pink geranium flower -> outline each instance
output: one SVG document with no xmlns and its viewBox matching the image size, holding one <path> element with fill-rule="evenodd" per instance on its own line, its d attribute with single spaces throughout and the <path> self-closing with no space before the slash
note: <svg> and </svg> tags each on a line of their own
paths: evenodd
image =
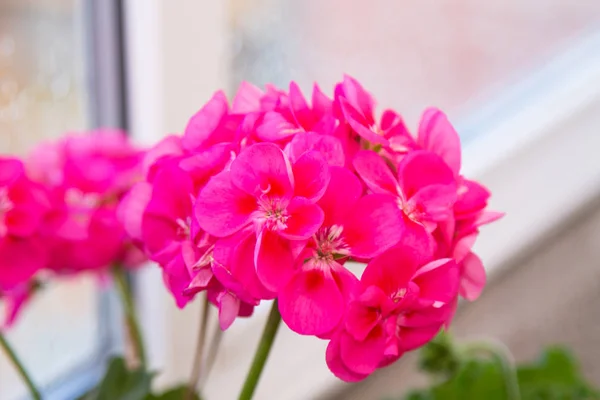
<svg viewBox="0 0 600 400">
<path fill-rule="evenodd" d="M 456 199 L 456 183 L 453 173 L 443 160 L 433 153 L 424 151 L 414 151 L 406 155 L 398 166 L 397 178 L 383 159 L 376 152 L 363 150 L 357 153 L 354 159 L 353 164 L 357 172 L 371 191 L 375 193 L 387 193 L 396 197 L 398 206 L 402 209 L 407 226 L 412 236 L 423 237 L 423 230 L 430 232 L 434 230 L 438 223 L 449 219 L 452 215 L 452 208 Z"/>
<path fill-rule="evenodd" d="M 124 229 L 116 217 L 116 210 L 119 200 L 134 183 L 141 178 L 142 172 L 141 162 L 143 153 L 134 147 L 121 131 L 100 130 L 84 135 L 72 135 L 53 143 L 45 143 L 34 149 L 28 160 L 27 168 L 33 178 L 47 187 L 50 192 L 53 209 L 45 227 L 45 233 L 51 246 L 51 254 L 49 268 L 60 273 L 75 273 L 86 270 L 102 271 L 116 263 L 137 265 L 141 260 L 137 251 L 127 240 Z"/>
<path fill-rule="evenodd" d="M 458 287 L 458 267 L 452 259 L 441 259 L 422 264 L 427 257 L 414 249 L 398 246 L 375 258 L 366 268 L 361 279 L 356 296 L 349 306 L 344 325 L 330 342 L 327 354 L 327 361 L 332 372 L 342 379 L 352 381 L 363 379 L 380 366 L 384 366 L 395 360 L 405 352 L 421 346 L 433 338 L 451 314 Z"/>
<path fill-rule="evenodd" d="M 331 180 L 326 192 L 318 203 L 325 213 L 325 220 L 297 261 L 296 270 L 290 282 L 282 289 L 279 299 L 282 318 L 292 330 L 302 334 L 325 335 L 337 327 L 345 311 L 345 306 L 353 293 L 357 280 L 342 264 L 349 256 L 358 259 L 369 259 L 382 253 L 399 242 L 403 233 L 402 217 L 393 197 L 383 194 L 373 194 L 362 197 L 363 188 L 356 176 L 346 169 L 339 167 L 331 167 Z"/>
<path fill-rule="evenodd" d="M 212 235 L 223 238 L 236 233 L 249 225 L 254 227 L 257 237 L 254 259 L 258 275 L 261 281 L 269 290 L 276 291 L 288 281 L 292 273 L 295 257 L 303 242 L 309 239 L 320 227 L 324 219 L 323 211 L 316 203 L 324 193 L 330 178 L 328 166 L 323 158 L 317 152 L 309 152 L 300 157 L 293 166 L 285 154 L 276 145 L 268 143 L 258 143 L 247 148 L 233 162 L 230 169 L 212 178 L 201 192 L 196 205 L 195 214 L 200 227 Z"/>
</svg>

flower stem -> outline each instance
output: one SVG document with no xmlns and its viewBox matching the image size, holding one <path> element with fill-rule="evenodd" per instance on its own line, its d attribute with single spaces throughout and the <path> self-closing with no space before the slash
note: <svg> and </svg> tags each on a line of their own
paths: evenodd
<svg viewBox="0 0 600 400">
<path fill-rule="evenodd" d="M 0 334 L 0 346 L 4 351 L 6 355 L 13 365 L 21 377 L 23 381 L 27 387 L 31 395 L 34 400 L 41 400 L 41 396 L 38 390 L 23 365 L 10 345 L 7 341 L 1 331 Z"/>
<path fill-rule="evenodd" d="M 278 304 L 277 300 L 274 300 L 269 316 L 263 331 L 262 335 L 249 371 L 238 400 L 251 400 L 271 349 L 279 326 L 281 321 L 281 316 L 278 309 Z"/>
<path fill-rule="evenodd" d="M 500 365 L 506 391 L 506 400 L 520 400 L 521 398 L 517 374 L 514 362 L 510 353 L 506 347 L 501 343 L 490 341 L 478 341 L 465 344 L 462 349 L 462 353 L 484 353 L 490 356 Z"/>
<path fill-rule="evenodd" d="M 203 298 L 201 312 L 201 316 L 195 353 L 191 375 L 188 384 L 186 395 L 186 399 L 189 400 L 193 399 L 201 374 L 202 370 L 203 353 L 206 336 L 208 322 L 209 308 L 210 304 L 206 295 Z"/>
<path fill-rule="evenodd" d="M 125 316 L 125 320 L 134 348 L 136 356 L 142 368 L 146 370 L 147 363 L 143 340 L 134 304 L 132 291 L 127 279 L 125 270 L 121 267 L 115 267 L 113 270 L 113 275 L 121 302 L 124 309 Z"/>
</svg>

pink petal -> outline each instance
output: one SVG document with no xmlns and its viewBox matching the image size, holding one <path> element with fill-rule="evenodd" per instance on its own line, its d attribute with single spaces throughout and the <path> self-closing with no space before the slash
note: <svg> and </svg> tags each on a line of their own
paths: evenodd
<svg viewBox="0 0 600 400">
<path fill-rule="evenodd" d="M 377 324 L 381 322 L 381 305 L 385 303 L 388 299 L 386 294 L 382 290 L 375 286 L 369 286 L 365 292 L 361 295 L 357 301 L 350 303 L 346 316 L 345 323 L 345 327 L 348 333 L 356 340 L 361 341 L 365 340 L 371 331 L 375 328 Z"/>
<path fill-rule="evenodd" d="M 32 285 L 28 282 L 27 284 L 21 285 L 15 289 L 5 293 L 0 292 L 0 299 L 4 301 L 5 307 L 5 319 L 0 325 L 0 333 L 3 328 L 10 328 L 16 321 L 26 305 L 31 299 L 33 291 Z"/>
<path fill-rule="evenodd" d="M 250 83 L 243 81 L 240 85 L 232 103 L 232 113 L 240 114 L 244 114 L 260 110 L 260 99 L 263 94 L 262 90 Z"/>
<path fill-rule="evenodd" d="M 180 256 L 173 259 L 167 266 L 166 264 L 163 270 L 163 279 L 167 288 L 171 293 L 175 301 L 178 308 L 182 308 L 194 298 L 184 294 L 185 290 L 189 286 L 191 279 L 182 258 Z"/>
<path fill-rule="evenodd" d="M 9 290 L 14 288 L 26 282 L 34 276 L 37 271 L 46 266 L 48 259 L 47 249 L 40 240 L 31 238 L 27 239 L 18 239 L 7 236 L 0 239 L 0 277 L 0 291 Z"/>
<path fill-rule="evenodd" d="M 455 261 L 451 259 L 439 259 L 431 262 L 419 269 L 413 278 L 413 282 L 418 285 L 420 290 L 419 295 L 421 299 L 431 303 L 449 303 L 457 296 L 459 284 L 459 268 Z"/>
<path fill-rule="evenodd" d="M 396 199 L 392 195 L 378 194 L 372 194 L 360 198 L 350 213 L 344 225 L 343 235 L 345 242 L 350 248 L 351 255 L 360 258 L 371 258 L 383 252 L 397 244 L 402 237 L 405 226 L 402 214 L 396 203 Z"/>
<path fill-rule="evenodd" d="M 250 220 L 251 213 L 257 209 L 256 199 L 232 185 L 230 172 L 223 172 L 211 178 L 200 194 L 196 202 L 194 210 L 194 215 L 198 223 L 203 230 L 216 237 L 223 237 L 228 236 L 238 231 L 248 224 Z"/>
<path fill-rule="evenodd" d="M 331 178 L 328 165 L 326 161 L 318 151 L 310 151 L 305 153 L 293 164 L 292 168 L 295 182 L 294 195 L 304 197 L 312 202 L 316 202 L 323 196 Z"/>
<path fill-rule="evenodd" d="M 256 246 L 256 236 L 254 232 L 243 232 L 228 238 L 219 240 L 215 245 L 213 254 L 215 262 L 213 268 L 215 274 L 225 287 L 237 294 L 240 297 L 245 297 L 246 293 L 251 299 L 271 299 L 277 296 L 276 294 L 267 290 L 260 281 L 257 275 L 254 260 L 254 253 Z M 216 265 L 222 265 L 223 269 L 219 269 Z M 226 272 L 227 276 L 220 272 Z"/>
<path fill-rule="evenodd" d="M 477 232 L 468 235 L 461 238 L 455 243 L 454 248 L 452 254 L 452 258 L 458 263 L 462 262 L 462 261 L 471 251 L 472 247 L 473 247 L 478 236 Z"/>
<path fill-rule="evenodd" d="M 443 221 L 452 217 L 453 208 L 456 198 L 456 186 L 452 184 L 443 185 L 439 184 L 433 184 L 425 187 L 417 191 L 409 200 L 409 204 L 413 207 L 419 210 L 421 217 L 428 221 Z"/>
<path fill-rule="evenodd" d="M 382 327 L 378 324 L 370 333 L 364 341 L 358 341 L 348 334 L 343 332 L 340 339 L 340 352 L 342 361 L 347 367 L 351 371 L 358 374 L 369 374 L 374 372 L 383 358 L 386 342 L 384 333 Z"/>
<path fill-rule="evenodd" d="M 279 112 L 273 111 L 269 111 L 264 114 L 262 121 L 256 130 L 256 134 L 258 138 L 264 141 L 273 142 L 283 140 L 303 130 L 283 117 Z"/>
<path fill-rule="evenodd" d="M 452 172 L 441 158 L 434 153 L 423 151 L 415 151 L 409 153 L 403 158 L 398 167 L 398 177 L 399 183 L 406 198 L 410 198 L 421 189 L 430 185 L 446 185 L 455 184 L 455 180 Z"/>
<path fill-rule="evenodd" d="M 336 97 L 341 94 L 350 105 L 364 115 L 368 124 L 373 126 L 374 122 L 373 116 L 375 104 L 375 102 L 373 98 L 362 86 L 356 79 L 351 77 L 348 75 L 344 75 L 343 81 L 339 87 L 336 87 Z"/>
<path fill-rule="evenodd" d="M 328 187 L 326 191 L 318 203 L 325 215 L 324 226 L 341 225 L 346 217 L 353 208 L 364 190 L 359 180 L 352 172 L 345 168 L 339 167 L 330 167 L 330 172 L 331 178 Z"/>
<path fill-rule="evenodd" d="M 219 320 L 220 328 L 224 331 L 230 327 L 235 320 L 239 313 L 241 304 L 239 299 L 229 292 L 225 292 L 218 296 L 219 316 Z"/>
<path fill-rule="evenodd" d="M 419 266 L 419 259 L 413 251 L 409 247 L 400 245 L 393 248 L 374 258 L 366 267 L 361 278 L 361 284 L 363 287 L 374 286 L 379 288 L 388 296 L 396 293 L 401 289 L 405 289 Z"/>
<path fill-rule="evenodd" d="M 324 94 L 316 83 L 315 83 L 313 87 L 312 100 L 312 104 L 313 110 L 317 115 L 322 116 L 332 113 L 332 107 L 333 103 L 331 99 L 330 99 Z"/>
<path fill-rule="evenodd" d="M 289 145 L 289 153 L 291 162 L 296 162 L 303 154 L 312 150 L 319 151 L 329 165 L 343 167 L 345 164 L 345 156 L 341 142 L 335 136 L 324 135 L 313 132 L 298 133 L 293 137 Z"/>
<path fill-rule="evenodd" d="M 146 152 L 142 161 L 143 167 L 143 171 L 150 181 L 153 180 L 153 177 L 156 171 L 158 161 L 166 159 L 179 157 L 184 154 L 181 142 L 181 137 L 174 135 L 169 135 L 163 139 Z"/>
<path fill-rule="evenodd" d="M 211 139 L 211 135 L 215 132 L 228 112 L 228 104 L 227 99 L 223 91 L 217 91 L 209 101 L 189 121 L 182 138 L 182 144 L 183 148 L 189 151 L 201 148 Z"/>
<path fill-rule="evenodd" d="M 309 123 L 313 119 L 311 111 L 297 83 L 292 81 L 289 87 L 289 95 L 290 107 L 292 111 L 294 117 L 298 125 L 306 127 L 306 124 Z"/>
<path fill-rule="evenodd" d="M 231 178 L 233 185 L 258 198 L 264 195 L 272 197 L 281 197 L 290 198 L 293 192 L 294 184 L 292 169 L 288 159 L 279 147 L 271 143 L 258 143 L 249 147 L 241 153 L 231 165 Z"/>
<path fill-rule="evenodd" d="M 399 335 L 399 343 L 401 347 L 401 351 L 405 352 L 413 350 L 423 346 L 430 341 L 437 335 L 441 328 L 441 323 L 440 325 L 430 326 L 431 327 L 413 329 L 409 328 L 401 329 Z"/>
<path fill-rule="evenodd" d="M 263 230 L 258 236 L 255 253 L 255 262 L 257 274 L 262 284 L 269 290 L 273 292 L 278 292 L 292 277 L 294 270 L 294 261 L 290 242 L 274 232 L 267 230 Z"/>
<path fill-rule="evenodd" d="M 162 168 L 157 172 L 153 184 L 153 189 L 152 196 L 146 208 L 146 212 L 154 215 L 161 216 L 174 220 L 191 215 L 192 207 L 191 195 L 193 194 L 193 183 L 187 174 L 179 168 L 171 164 L 170 166 Z"/>
<path fill-rule="evenodd" d="M 471 252 L 464 259 L 461 264 L 460 296 L 470 301 L 476 300 L 480 295 L 486 283 L 486 274 L 485 269 L 481 260 L 476 254 Z"/>
<path fill-rule="evenodd" d="M 121 201 L 118 207 L 117 212 L 118 217 L 128 235 L 134 239 L 141 240 L 142 236 L 142 220 L 143 214 L 150 200 L 152 193 L 152 186 L 146 182 L 139 182 L 133 186 L 127 194 Z"/>
<path fill-rule="evenodd" d="M 189 157 L 184 158 L 180 161 L 179 165 L 181 169 L 189 174 L 196 188 L 203 187 L 211 177 L 221 172 L 229 165 L 233 158 L 233 151 L 231 143 L 220 143 L 211 146 L 208 148 Z"/>
<path fill-rule="evenodd" d="M 471 215 L 479 212 L 487 206 L 487 202 L 491 194 L 487 188 L 477 182 L 466 179 L 463 179 L 458 188 L 458 193 L 459 193 L 457 201 L 455 205 L 455 213 L 460 216 L 467 215 Z"/>
<path fill-rule="evenodd" d="M 369 374 L 359 374 L 352 371 L 347 368 L 341 358 L 340 343 L 339 335 L 333 338 L 329 343 L 326 352 L 326 361 L 329 368 L 336 377 L 347 382 L 357 382 L 366 378 Z"/>
<path fill-rule="evenodd" d="M 457 132 L 448 120 L 446 115 L 438 109 L 430 108 L 424 111 L 419 127 L 418 138 L 419 145 L 428 150 L 440 156 L 450 168 L 456 177 L 458 176 L 461 165 L 461 154 L 460 139 Z"/>
<path fill-rule="evenodd" d="M 363 180 L 369 189 L 375 193 L 389 193 L 395 195 L 398 193 L 398 183 L 389 167 L 381 157 L 373 151 L 362 150 L 357 153 L 353 160 L 353 165 L 357 173 Z"/>
<path fill-rule="evenodd" d="M 307 335 L 317 335 L 331 331 L 339 324 L 345 308 L 344 300 L 336 283 L 327 267 L 321 269 L 317 266 L 313 268 L 304 267 L 296 273 L 279 294 L 279 308 L 283 320 L 296 333 Z"/>
<path fill-rule="evenodd" d="M 324 219 L 324 214 L 321 208 L 317 205 L 302 197 L 294 197 L 287 208 L 289 214 L 289 218 L 286 222 L 287 227 L 282 231 L 280 231 L 280 235 L 285 238 L 292 240 L 304 240 L 308 239 L 315 234 L 322 224 Z"/>
<path fill-rule="evenodd" d="M 19 160 L 15 158 L 10 158 L 0 157 L 0 186 L 7 186 L 11 185 L 19 178 L 23 176 L 25 172 L 23 163 Z"/>
<path fill-rule="evenodd" d="M 456 308 L 456 298 L 449 303 L 437 307 L 431 306 L 423 308 L 416 307 L 414 310 L 407 310 L 401 314 L 397 320 L 398 327 L 416 329 L 433 327 L 438 330 L 444 324 L 453 316 Z"/>
<path fill-rule="evenodd" d="M 345 120 L 356 133 L 364 139 L 374 144 L 379 144 L 386 147 L 389 143 L 387 139 L 373 131 L 365 118 L 361 115 L 348 103 L 346 99 L 342 98 L 340 100 L 341 109 L 344 115 Z"/>
</svg>

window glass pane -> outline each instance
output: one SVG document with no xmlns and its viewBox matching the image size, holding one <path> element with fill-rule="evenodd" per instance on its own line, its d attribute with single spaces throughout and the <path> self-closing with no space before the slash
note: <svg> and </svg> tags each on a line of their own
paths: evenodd
<svg viewBox="0 0 600 400">
<path fill-rule="evenodd" d="M 66 131 L 82 130 L 87 126 L 86 109 L 87 94 L 85 90 L 82 3 L 74 0 L 0 0 L 0 153 L 23 155 L 41 140 L 57 137 Z M 51 285 L 40 293 L 25 310 L 16 326 L 9 330 L 8 337 L 39 385 L 47 387 L 60 381 L 67 384 L 74 375 L 82 372 L 82 364 L 96 356 L 100 339 L 98 319 L 98 282 L 89 278 L 71 278 Z M 23 397 L 25 391 L 11 365 L 0 350 L 0 399 L 10 400 Z M 0 315 L 5 314 L 0 303 Z"/>
<path fill-rule="evenodd" d="M 290 79 L 298 80 L 306 91 L 312 82 L 317 81 L 327 89 L 346 72 L 356 77 L 375 94 L 382 106 L 394 106 L 413 124 L 423 108 L 433 104 L 448 111 L 453 117 L 462 116 L 538 69 L 596 27 L 600 27 L 600 1 L 528 0 L 429 0 L 419 1 L 397 0 L 312 0 L 298 1 L 252 0 L 232 0 L 232 22 L 236 33 L 234 67 L 236 80 L 248 79 L 260 84 L 270 81 L 284 86 Z"/>
</svg>

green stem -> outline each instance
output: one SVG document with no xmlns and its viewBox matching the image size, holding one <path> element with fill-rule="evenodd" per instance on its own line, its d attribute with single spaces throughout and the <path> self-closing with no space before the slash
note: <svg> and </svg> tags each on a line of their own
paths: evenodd
<svg viewBox="0 0 600 400">
<path fill-rule="evenodd" d="M 281 316 L 278 309 L 278 303 L 276 299 L 273 303 L 272 307 L 253 360 L 238 400 L 251 400 L 271 349 L 279 326 L 281 321 Z"/>
<path fill-rule="evenodd" d="M 503 344 L 490 341 L 483 341 L 479 342 L 472 342 L 464 345 L 462 351 L 465 353 L 484 353 L 490 356 L 500 365 L 506 390 L 507 400 L 520 400 L 521 398 L 517 374 L 514 362 L 510 353 L 506 347 Z"/>
<path fill-rule="evenodd" d="M 186 395 L 186 400 L 192 400 L 196 390 L 201 375 L 202 369 L 203 353 L 206 336 L 208 322 L 209 308 L 210 303 L 209 303 L 207 295 L 205 295 L 202 302 L 200 323 L 196 347 L 196 350 L 193 363 L 192 372 L 188 384 Z"/>
<path fill-rule="evenodd" d="M 37 400 L 41 400 L 41 395 L 21 362 L 12 348 L 2 333 L 0 331 L 0 346 L 4 351 L 11 362 L 21 377 L 23 381 L 27 387 L 33 399 Z"/>
<path fill-rule="evenodd" d="M 113 270 L 113 275 L 119 296 L 124 309 L 126 323 L 136 355 L 143 369 L 145 370 L 147 364 L 145 351 L 140 327 L 136 313 L 131 287 L 128 282 L 125 270 L 121 267 L 115 267 Z"/>
</svg>

